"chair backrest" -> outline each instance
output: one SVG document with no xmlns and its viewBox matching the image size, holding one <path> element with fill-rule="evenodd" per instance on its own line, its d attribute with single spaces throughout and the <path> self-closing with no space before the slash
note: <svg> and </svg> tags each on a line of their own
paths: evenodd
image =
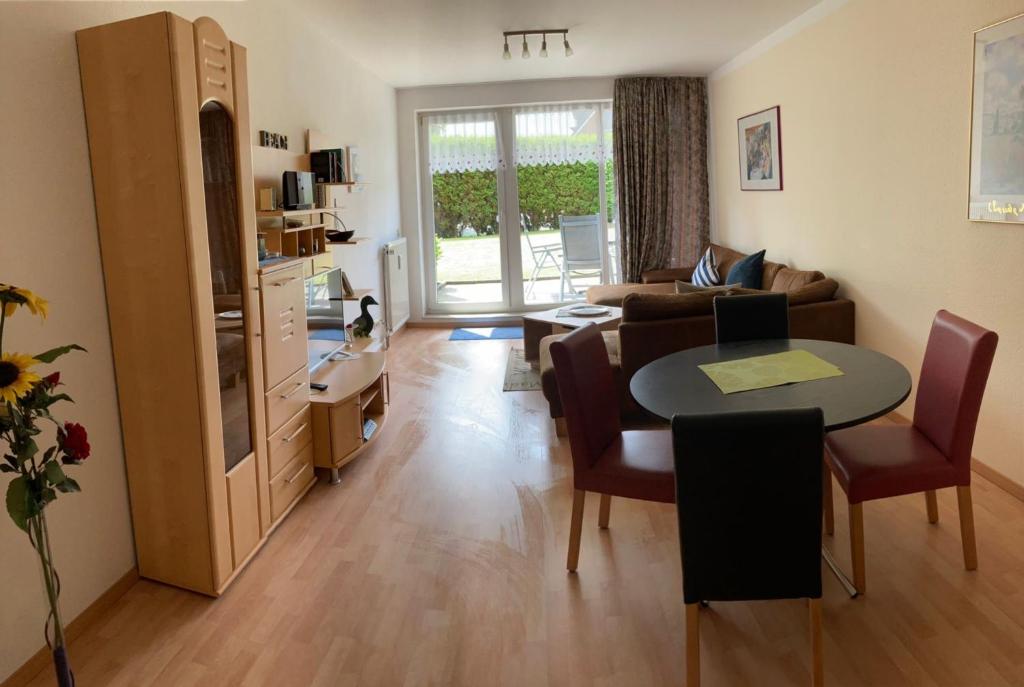
<svg viewBox="0 0 1024 687">
<path fill-rule="evenodd" d="M 714 308 L 717 343 L 724 343 L 749 340 L 789 338 L 789 317 L 788 296 L 784 293 L 756 294 L 719 296 L 714 298 Z"/>
<path fill-rule="evenodd" d="M 595 324 L 588 324 L 550 344 L 550 352 L 555 372 L 559 395 L 569 436 L 574 472 L 588 470 L 609 445 L 621 435 L 620 407 L 618 394 L 606 347 L 600 330 Z"/>
<path fill-rule="evenodd" d="M 559 222 L 563 251 L 563 259 L 567 267 L 577 264 L 592 265 L 601 263 L 601 248 L 600 215 L 586 215 L 584 216 L 559 216 Z"/>
<path fill-rule="evenodd" d="M 675 459 L 676 490 L 685 602 L 796 598 L 817 598 L 821 596 L 821 567 L 823 415 L 819 408 L 807 408 L 673 417 L 672 425 Z"/>
<path fill-rule="evenodd" d="M 947 311 L 940 309 L 933 322 L 919 378 L 913 424 L 922 433 L 951 461 L 964 484 L 968 484 L 970 479 L 970 459 L 980 407 L 998 340 L 998 335 Z"/>
</svg>

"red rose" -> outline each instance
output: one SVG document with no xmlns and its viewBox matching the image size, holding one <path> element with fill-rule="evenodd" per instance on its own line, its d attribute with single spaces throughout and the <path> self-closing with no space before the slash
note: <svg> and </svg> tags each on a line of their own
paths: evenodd
<svg viewBox="0 0 1024 687">
<path fill-rule="evenodd" d="M 59 433 L 59 441 L 68 459 L 72 462 L 80 462 L 89 457 L 91 449 L 88 440 L 86 429 L 80 424 L 71 422 L 66 422 L 63 428 Z"/>
<path fill-rule="evenodd" d="M 58 385 L 60 381 L 60 373 L 61 372 L 57 371 L 43 378 L 44 382 L 51 387 L 54 387 Z"/>
</svg>

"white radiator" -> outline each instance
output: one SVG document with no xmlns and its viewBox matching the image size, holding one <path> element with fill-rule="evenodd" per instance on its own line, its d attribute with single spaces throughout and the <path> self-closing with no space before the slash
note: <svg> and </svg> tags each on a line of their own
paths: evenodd
<svg viewBox="0 0 1024 687">
<path fill-rule="evenodd" d="M 384 262 L 384 282 L 385 314 L 387 325 L 387 332 L 389 336 L 399 330 L 408 320 L 410 316 L 410 303 L 408 277 L 407 242 L 405 238 L 400 238 L 385 244 L 383 256 Z"/>
</svg>

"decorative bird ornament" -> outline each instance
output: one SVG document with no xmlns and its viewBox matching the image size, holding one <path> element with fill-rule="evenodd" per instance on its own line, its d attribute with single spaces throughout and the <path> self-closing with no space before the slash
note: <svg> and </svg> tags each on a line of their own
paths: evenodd
<svg viewBox="0 0 1024 687">
<path fill-rule="evenodd" d="M 355 337 L 363 338 L 370 337 L 374 326 L 374 321 L 368 310 L 370 305 L 380 305 L 372 296 L 368 295 L 361 299 L 360 304 L 361 314 L 353 320 L 353 333 Z"/>
</svg>

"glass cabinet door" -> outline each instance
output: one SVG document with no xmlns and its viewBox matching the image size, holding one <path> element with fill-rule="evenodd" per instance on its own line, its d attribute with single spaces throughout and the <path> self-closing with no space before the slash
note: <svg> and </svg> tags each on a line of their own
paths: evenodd
<svg viewBox="0 0 1024 687">
<path fill-rule="evenodd" d="M 249 326 L 244 307 L 244 288 L 242 248 L 240 237 L 237 201 L 234 146 L 234 124 L 229 114 L 217 103 L 211 101 L 200 110 L 200 126 L 206 212 L 216 331 L 217 357 L 226 470 L 230 470 L 252 451 L 247 335 Z"/>
</svg>

